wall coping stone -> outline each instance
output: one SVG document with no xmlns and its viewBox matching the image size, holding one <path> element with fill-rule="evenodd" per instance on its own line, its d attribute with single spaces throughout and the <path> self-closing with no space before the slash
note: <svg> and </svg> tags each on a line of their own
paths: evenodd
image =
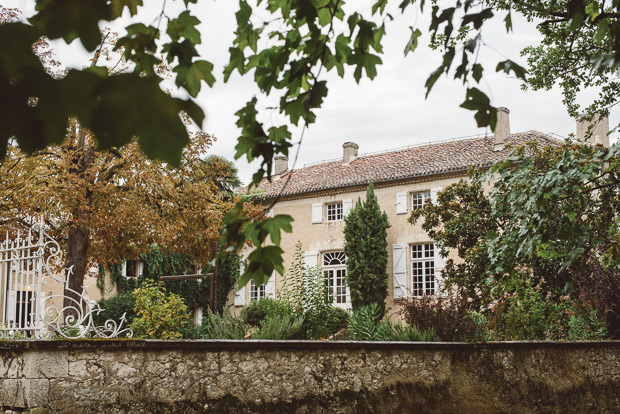
<svg viewBox="0 0 620 414">
<path fill-rule="evenodd" d="M 0 350 L 20 350 L 35 349 L 60 350 L 80 348 L 166 350 L 172 349 L 185 350 L 222 351 L 293 350 L 335 350 L 339 349 L 356 350 L 406 350 L 410 351 L 423 350 L 451 350 L 460 351 L 483 350 L 552 348 L 565 349 L 590 348 L 620 348 L 620 341 L 510 341 L 477 343 L 455 342 L 390 342 L 368 341 L 293 341 L 271 340 L 158 340 L 136 339 L 70 339 L 48 340 L 0 340 Z"/>
</svg>

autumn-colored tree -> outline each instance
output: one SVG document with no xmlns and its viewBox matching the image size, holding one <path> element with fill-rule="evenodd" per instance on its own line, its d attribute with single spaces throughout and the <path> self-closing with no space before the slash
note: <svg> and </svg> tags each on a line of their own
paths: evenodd
<svg viewBox="0 0 620 414">
<path fill-rule="evenodd" d="M 184 152 L 183 161 L 177 169 L 161 162 L 148 160 L 135 143 L 110 151 L 101 151 L 94 146 L 91 136 L 74 124 L 70 129 L 66 141 L 62 144 L 28 157 L 11 145 L 8 154 L 0 165 L 0 176 L 3 182 L 0 191 L 1 228 L 10 230 L 29 225 L 40 216 L 44 217 L 51 236 L 57 239 L 65 250 L 65 267 L 74 266 L 70 286 L 73 290 L 81 291 L 85 272 L 90 263 L 117 263 L 125 259 L 133 259 L 150 250 L 154 243 L 166 250 L 185 253 L 194 258 L 198 265 L 205 265 L 213 258 L 223 216 L 238 200 L 231 192 L 223 190 L 224 184 L 234 178 L 234 171 L 228 162 L 217 157 L 203 158 L 213 139 L 208 134 L 196 134 Z M 258 217 L 261 213 L 260 208 L 247 204 L 251 217 Z"/>
<path fill-rule="evenodd" d="M 233 164 L 216 156 L 205 157 L 214 137 L 202 132 L 189 133 L 190 141 L 183 151 L 181 162 L 176 166 L 149 159 L 135 140 L 118 148 L 100 149 L 92 133 L 81 126 L 77 119 L 70 119 L 64 142 L 28 156 L 13 142 L 9 142 L 7 155 L 0 163 L 0 228 L 13 232 L 20 227 L 29 226 L 43 215 L 51 236 L 60 242 L 65 251 L 64 266 L 74 270 L 68 287 L 80 293 L 88 264 L 105 264 L 118 263 L 125 259 L 137 259 L 139 255 L 148 252 L 154 244 L 167 251 L 184 253 L 193 258 L 198 266 L 203 266 L 213 259 L 224 216 L 238 200 L 231 191 L 239 184 Z M 112 52 L 116 35 L 108 30 L 103 33 L 101 45 L 91 61 L 93 67 L 102 63 L 112 66 L 107 75 L 112 78 L 128 69 L 123 56 Z M 62 76 L 62 68 L 55 59 L 45 39 L 41 40 L 34 49 L 48 70 Z M 15 19 L 18 11 L 0 7 L 0 22 Z M 261 209 L 246 202 L 244 209 L 250 218 L 257 218 L 262 214 Z M 189 116 L 183 115 L 184 125 L 190 125 Z M 158 70 L 165 75 L 169 68 L 162 66 Z"/>
</svg>

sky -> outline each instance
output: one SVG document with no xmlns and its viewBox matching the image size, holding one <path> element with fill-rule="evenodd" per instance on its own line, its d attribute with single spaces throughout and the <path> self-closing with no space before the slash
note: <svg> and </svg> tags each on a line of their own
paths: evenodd
<svg viewBox="0 0 620 414">
<path fill-rule="evenodd" d="M 430 73 L 440 64 L 441 54 L 428 48 L 428 16 L 419 14 L 413 6 L 404 16 L 393 8 L 394 21 L 388 24 L 384 45 L 383 64 L 378 67 L 378 76 L 372 81 L 365 78 L 358 84 L 352 79 L 352 69 L 347 72 L 344 80 L 334 73 L 326 73 L 329 92 L 321 109 L 317 111 L 317 121 L 304 132 L 295 167 L 341 157 L 343 142 L 352 141 L 359 144 L 359 155 L 443 140 L 487 134 L 492 131 L 477 127 L 472 112 L 459 107 L 465 96 L 465 88 L 461 82 L 448 77 L 441 77 L 427 98 L 424 85 Z M 575 132 L 575 121 L 569 117 L 562 101 L 562 94 L 557 88 L 549 91 L 523 91 L 519 80 L 492 72 L 498 62 L 509 58 L 524 66 L 526 62 L 519 53 L 522 48 L 539 42 L 540 37 L 533 24 L 513 16 L 514 31 L 507 35 L 501 18 L 485 26 L 479 60 L 485 67 L 485 82 L 479 87 L 490 96 L 492 105 L 509 107 L 511 133 L 535 130 L 565 137 Z M 201 21 L 200 29 L 204 43 L 197 49 L 201 57 L 214 63 L 217 82 L 211 89 L 205 83 L 197 101 L 206 112 L 206 120 L 203 129 L 217 138 L 210 152 L 234 161 L 236 140 L 239 134 L 234 113 L 255 95 L 259 95 L 259 108 L 265 108 L 274 102 L 273 97 L 261 97 L 250 74 L 242 77 L 235 73 L 227 83 L 223 82 L 222 70 L 228 61 L 228 49 L 232 44 L 236 22 L 234 14 L 238 8 L 238 2 L 230 0 L 201 0 L 193 12 Z M 68 46 L 56 41 L 54 47 L 61 61 L 68 66 L 79 67 L 87 64 L 88 56 L 77 41 Z M 410 27 L 419 28 L 423 33 L 418 49 L 405 57 L 403 52 L 410 35 Z M 247 184 L 259 164 L 235 159 L 241 181 Z M 161 12 L 161 0 L 151 0 L 141 12 L 141 21 L 150 22 Z M 274 110 L 264 110 L 260 117 L 266 128 L 284 124 L 287 120 Z M 20 8 L 25 16 L 32 14 L 34 1 L 2 0 L 3 6 Z M 349 6 L 353 5 L 368 13 L 373 1 L 351 0 Z M 612 109 L 609 125 L 619 125 L 620 113 Z M 174 15 L 183 2 L 167 2 L 168 9 Z M 299 142 L 302 134 L 300 128 L 293 128 L 293 142 Z M 290 150 L 289 168 L 293 168 L 297 145 Z M 128 15 L 112 29 L 120 29 L 128 20 Z M 256 19 L 267 18 L 266 14 L 257 13 Z M 610 140 L 614 142 L 618 139 L 615 133 Z M 111 24 L 101 21 L 102 28 Z M 401 1 L 392 1 L 394 7 Z M 591 95 L 586 94 L 584 104 Z"/>
</svg>

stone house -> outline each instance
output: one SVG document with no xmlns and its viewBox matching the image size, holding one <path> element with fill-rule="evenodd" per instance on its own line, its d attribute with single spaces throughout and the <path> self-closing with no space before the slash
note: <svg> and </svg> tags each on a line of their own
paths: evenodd
<svg viewBox="0 0 620 414">
<path fill-rule="evenodd" d="M 282 156 L 275 157 L 273 180 L 263 181 L 258 188 L 265 204 L 269 205 L 276 201 L 268 215 L 287 214 L 293 217 L 293 234 L 283 233 L 281 245 L 284 251 L 284 268 L 288 269 L 293 259 L 296 243 L 302 243 L 306 265 L 319 267 L 333 289 L 334 305 L 351 310 L 350 296 L 346 283 L 346 258 L 344 254 L 344 219 L 359 197 L 364 199 L 368 182 L 372 179 L 381 209 L 387 213 L 391 227 L 388 231 L 388 265 L 389 285 L 387 306 L 397 310 L 399 301 L 407 298 L 439 293 L 442 283 L 441 272 L 445 258 L 440 256 L 433 242 L 419 225 L 411 225 L 407 220 L 412 209 L 420 208 L 428 200 L 434 200 L 442 189 L 466 177 L 469 167 L 487 168 L 509 156 L 511 148 L 534 140 L 539 146 L 559 145 L 563 140 L 537 131 L 510 133 L 509 109 L 499 107 L 497 128 L 494 135 L 467 139 L 458 139 L 358 156 L 359 146 L 352 142 L 344 142 L 342 157 L 332 161 L 322 162 L 294 170 L 289 170 L 288 159 Z M 264 297 L 275 297 L 275 291 L 282 286 L 282 275 L 274 274 L 265 285 L 257 286 L 251 282 L 243 288 L 230 293 L 228 300 L 235 314 L 246 304 Z M 576 121 L 576 139 L 583 141 L 585 136 L 591 135 L 588 142 L 609 147 L 609 120 L 596 118 L 594 122 Z M 123 262 L 122 275 L 134 279 L 143 273 L 144 263 L 139 260 Z M 96 300 L 116 294 L 115 290 L 107 292 L 94 292 L 89 295 Z M 92 270 L 85 281 L 92 286 L 96 283 L 96 270 Z M 199 324 L 202 318 L 202 307 L 194 310 L 194 323 Z M 166 280 L 176 280 L 179 276 L 171 276 Z M 112 285 L 107 279 L 106 286 Z"/>
<path fill-rule="evenodd" d="M 372 179 L 381 209 L 387 213 L 391 226 L 388 230 L 388 265 L 389 285 L 387 306 L 396 311 L 401 300 L 426 294 L 439 294 L 442 283 L 441 272 L 445 259 L 438 254 L 438 249 L 419 224 L 411 225 L 407 220 L 412 209 L 420 208 L 429 200 L 434 200 L 443 188 L 466 177 L 469 167 L 486 168 L 508 157 L 510 152 L 509 145 L 516 146 L 533 140 L 540 146 L 561 144 L 561 140 L 536 131 L 510 133 L 509 110 L 501 107 L 498 111 L 498 124 L 494 135 L 490 136 L 433 143 L 367 155 L 358 155 L 359 146 L 352 142 L 343 143 L 342 158 L 290 170 L 287 157 L 276 157 L 274 175 L 271 182 L 263 181 L 258 188 L 267 203 L 275 203 L 268 214 L 288 214 L 294 218 L 292 234 L 283 234 L 281 246 L 284 251 L 284 268 L 289 269 L 298 240 L 303 244 L 305 263 L 310 266 L 319 266 L 331 289 L 336 306 L 351 309 L 350 295 L 346 283 L 346 258 L 343 252 L 344 242 L 344 219 L 359 198 L 364 199 L 368 182 Z M 261 297 L 273 296 L 282 283 L 282 275 L 274 274 L 266 285 L 257 286 L 252 282 L 234 293 L 233 311 Z M 590 141 L 609 146 L 608 121 L 604 118 L 595 126 Z M 577 122 L 577 136 L 585 136 L 589 126 L 584 122 Z"/>
</svg>

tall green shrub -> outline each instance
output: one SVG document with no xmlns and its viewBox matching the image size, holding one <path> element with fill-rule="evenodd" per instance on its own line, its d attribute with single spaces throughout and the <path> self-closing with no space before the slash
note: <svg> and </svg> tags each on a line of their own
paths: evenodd
<svg viewBox="0 0 620 414">
<path fill-rule="evenodd" d="M 345 242 L 344 252 L 347 256 L 347 281 L 350 291 L 353 310 L 376 303 L 380 306 L 380 318 L 385 314 L 385 302 L 388 292 L 388 276 L 386 271 L 388 258 L 387 243 L 387 230 L 390 226 L 386 212 L 381 212 L 372 181 L 368 185 L 366 199 L 363 203 L 360 199 L 345 219 L 345 226 L 344 230 Z"/>
</svg>

